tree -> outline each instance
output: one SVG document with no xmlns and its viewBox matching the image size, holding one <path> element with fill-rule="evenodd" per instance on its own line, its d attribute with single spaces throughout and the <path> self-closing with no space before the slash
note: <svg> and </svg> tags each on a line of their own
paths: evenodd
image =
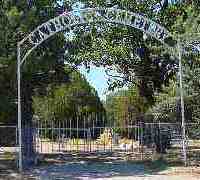
<svg viewBox="0 0 200 180">
<path fill-rule="evenodd" d="M 183 76 L 184 92 L 185 108 L 185 112 L 186 122 L 199 122 L 199 105 L 197 99 L 199 99 L 199 59 L 199 55 L 197 51 L 199 47 L 199 42 L 194 39 L 198 38 L 197 33 L 199 33 L 199 25 L 198 21 L 199 17 L 199 10 L 195 8 L 195 7 L 191 5 L 184 9 L 184 14 L 178 16 L 175 22 L 172 27 L 172 31 L 173 31 L 175 35 L 180 37 L 184 46 L 188 40 L 188 49 L 189 53 L 183 54 L 182 59 L 183 57 Z M 160 93 L 157 99 L 157 103 L 155 105 L 152 109 L 155 114 L 159 109 L 160 115 L 156 115 L 156 119 L 160 119 L 161 121 L 170 122 L 181 122 L 179 95 L 179 90 L 178 84 L 171 80 L 170 86 L 163 86 L 164 92 Z"/>
<path fill-rule="evenodd" d="M 0 20 L 0 42 L 1 40 L 0 49 L 1 52 L 0 57 L 0 64 L 5 67 L 4 72 L 12 70 L 13 74 L 11 72 L 7 78 L 5 74 L 1 73 L 2 81 L 7 81 L 11 83 L 14 88 L 9 90 L 14 93 L 9 95 L 5 94 L 1 94 L 4 96 L 9 96 L 9 105 L 16 101 L 16 70 L 16 52 L 17 42 L 21 40 L 26 36 L 28 32 L 32 31 L 35 27 L 56 15 L 56 8 L 54 8 L 55 2 L 46 0 L 35 1 L 33 2 L 24 0 L 20 1 L 11 0 L 11 1 L 1 1 L 0 11 L 1 15 Z M 31 85 L 30 81 L 33 74 L 40 72 L 47 72 L 55 69 L 58 64 L 58 60 L 60 60 L 60 50 L 62 49 L 64 42 L 64 37 L 62 34 L 54 37 L 50 41 L 46 42 L 39 47 L 37 51 L 31 54 L 31 55 L 22 69 L 22 79 L 24 80 L 22 83 L 23 92 L 27 92 L 26 97 L 21 96 L 24 100 L 21 101 L 25 103 L 23 106 L 26 113 L 23 113 L 23 117 L 24 121 L 28 122 L 27 118 L 28 114 L 32 114 L 31 105 L 32 88 L 29 88 L 29 92 L 26 88 Z M 16 122 L 16 120 L 11 120 L 9 116 L 6 121 Z M 13 113 L 15 113 L 16 108 L 12 108 Z M 27 110 L 30 112 L 26 112 Z"/>
<path fill-rule="evenodd" d="M 113 69 L 122 75 L 109 85 L 111 89 L 133 83 L 137 85 L 141 96 L 147 98 L 150 104 L 155 104 L 154 91 L 161 91 L 163 84 L 168 84 L 170 79 L 174 76 L 176 72 L 177 60 L 170 55 L 168 51 L 157 42 L 150 37 L 145 38 L 143 33 L 131 28 L 101 23 L 96 24 L 79 26 L 78 28 L 74 28 L 73 32 L 75 35 L 73 42 L 67 46 L 68 49 L 65 55 L 65 60 L 76 65 L 83 64 L 90 70 L 90 64 L 92 64 L 105 67 L 108 71 Z M 171 17 L 171 13 L 177 13 L 177 8 L 180 15 L 184 14 L 184 6 L 180 5 L 172 6 L 155 15 L 150 8 L 154 1 L 150 1 L 150 4 L 142 3 L 138 4 L 134 1 L 125 1 L 121 2 L 113 0 L 112 5 L 114 4 L 120 8 L 144 14 L 144 16 L 148 16 L 161 24 L 166 25 L 166 28 L 172 29 L 176 17 Z M 90 3 L 85 2 L 85 6 L 91 7 L 105 5 L 103 1 L 90 1 Z M 112 75 L 110 79 L 114 79 Z"/>
<path fill-rule="evenodd" d="M 16 98 L 17 94 L 16 77 L 16 52 L 17 42 L 21 40 L 26 36 L 28 32 L 32 31 L 36 26 L 50 18 L 55 16 L 56 12 L 53 7 L 55 3 L 52 1 L 44 0 L 40 0 L 30 5 L 30 1 L 22 0 L 19 1 L 11 0 L 9 1 L 1 1 L 0 12 L 1 13 L 0 20 L 0 52 L 1 50 L 0 59 L 0 63 L 1 67 L 3 66 L 4 70 L 1 70 L 1 86 L 2 84 L 1 96 L 5 97 L 4 102 L 7 106 L 3 109 L 2 100 L 1 102 L 0 111 L 2 112 L 1 117 L 6 119 L 3 121 L 6 123 L 16 123 L 17 116 L 16 115 Z M 32 127 L 32 121 L 33 113 L 32 104 L 33 88 L 32 75 L 39 72 L 48 72 L 55 69 L 60 63 L 57 62 L 59 58 L 59 50 L 63 47 L 64 39 L 64 35 L 58 35 L 51 39 L 51 43 L 49 42 L 44 43 L 39 49 L 30 56 L 26 64 L 23 69 L 22 76 L 22 121 L 23 129 L 22 134 L 23 150 L 23 157 L 27 157 L 24 162 L 25 164 L 28 161 L 34 161 L 30 157 L 34 158 L 33 137 L 33 133 L 32 129 L 26 127 Z M 46 15 L 46 9 L 47 5 L 52 11 Z M 15 118 L 13 118 L 13 114 L 15 114 Z M 6 77 L 7 73 L 9 75 Z M 39 63 L 43 61 L 43 63 Z M 43 66 L 40 64 L 44 64 Z M 6 82 L 6 84 L 2 83 Z"/>
<path fill-rule="evenodd" d="M 138 124 L 141 121 L 143 121 L 144 113 L 148 110 L 149 106 L 147 99 L 139 95 L 139 91 L 137 87 L 133 86 L 123 90 L 119 90 L 116 92 L 112 93 L 108 95 L 105 103 L 104 104 L 106 111 L 107 118 L 107 122 L 108 126 L 111 126 L 118 127 L 122 128 L 122 132 L 127 136 L 127 128 L 130 126 Z"/>
<path fill-rule="evenodd" d="M 72 128 L 76 128 L 77 126 L 80 128 L 84 128 L 84 124 L 83 120 L 84 116 L 86 118 L 93 113 L 99 115 L 98 122 L 95 122 L 95 126 L 101 126 L 104 114 L 105 114 L 103 106 L 101 102 L 95 89 L 91 87 L 83 75 L 81 75 L 78 71 L 74 71 L 69 74 L 68 81 L 64 83 L 60 84 L 56 86 L 50 83 L 46 88 L 45 92 L 43 93 L 38 89 L 36 89 L 35 95 L 33 99 L 34 114 L 41 120 L 37 123 L 44 124 L 47 122 L 50 126 L 53 121 L 60 121 L 60 122 L 72 120 Z M 87 121 L 86 127 L 93 127 L 92 122 Z M 82 115 L 82 120 L 81 118 L 77 125 L 77 117 Z M 95 119 L 90 119 L 93 120 Z"/>
</svg>

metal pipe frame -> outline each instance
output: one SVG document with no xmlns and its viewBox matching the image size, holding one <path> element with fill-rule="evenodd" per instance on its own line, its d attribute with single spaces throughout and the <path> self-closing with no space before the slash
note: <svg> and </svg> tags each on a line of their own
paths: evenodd
<svg viewBox="0 0 200 180">
<path fill-rule="evenodd" d="M 19 152 L 19 162 L 18 160 L 19 171 L 21 172 L 23 171 L 23 167 L 22 140 L 22 127 L 21 106 L 21 66 L 25 61 L 32 51 L 44 41 L 50 37 L 50 36 L 45 36 L 45 38 L 40 42 L 35 45 L 30 49 L 27 52 L 22 58 L 21 55 L 21 45 L 23 45 L 39 27 L 43 26 L 44 25 L 48 25 L 48 22 L 56 20 L 56 18 L 54 18 L 54 19 L 47 22 L 40 26 L 34 31 L 21 41 L 17 44 L 17 77 L 18 97 L 18 132 Z M 177 45 L 176 48 L 178 52 L 179 64 L 179 71 L 180 75 L 179 78 L 180 88 L 181 108 L 182 121 L 183 135 L 183 152 L 185 164 L 186 164 L 186 158 L 187 160 L 186 153 L 186 148 L 185 143 L 186 137 L 185 130 L 185 126 L 184 105 L 183 93 L 182 74 L 182 47 L 183 49 L 179 39 L 178 46 Z M 137 14 L 130 12 L 126 12 L 129 13 L 138 18 L 142 18 L 158 26 L 171 35 L 166 29 L 162 27 L 158 24 L 152 21 L 151 20 Z M 114 23 L 120 24 L 126 26 L 130 26 L 130 24 L 123 22 L 119 21 L 115 21 L 111 19 L 110 21 L 104 19 L 105 23 Z M 160 41 L 163 45 L 167 45 L 166 44 L 165 42 L 158 39 L 155 34 L 151 33 L 152 32 L 147 32 L 142 29 L 138 30 L 142 31 L 146 33 Z M 98 9 L 84 9 L 80 11 L 83 12 L 98 12 L 96 11 L 101 9 L 96 8 Z M 116 13 L 124 11 L 125 10 L 104 8 L 106 10 L 111 11 L 109 12 L 115 11 Z M 63 30 L 65 30 L 62 28 L 55 32 L 56 33 L 51 33 L 51 36 Z M 65 27 L 67 28 L 70 26 L 72 26 L 80 24 L 81 22 L 76 24 L 73 24 L 73 23 Z M 72 13 L 71 11 L 68 16 L 75 17 Z M 138 28 L 132 25 L 131 26 L 131 27 L 136 28 L 138 29 Z"/>
<path fill-rule="evenodd" d="M 179 68 L 179 88 L 180 92 L 181 108 L 181 113 L 182 125 L 181 123 L 182 127 L 182 146 L 183 156 L 183 160 L 186 167 L 187 165 L 187 160 L 186 143 L 186 135 L 185 118 L 185 109 L 184 100 L 183 83 L 183 78 L 182 61 L 182 49 L 181 44 L 179 39 L 178 44 L 178 52 Z"/>
<path fill-rule="evenodd" d="M 18 157 L 19 155 L 18 160 L 18 167 L 20 172 L 24 171 L 23 170 L 23 165 L 22 148 L 22 126 L 21 109 L 21 62 L 20 47 L 20 43 L 18 43 L 17 46 L 17 79 L 18 95 L 18 141 L 19 145 L 18 150 L 19 152 Z"/>
</svg>

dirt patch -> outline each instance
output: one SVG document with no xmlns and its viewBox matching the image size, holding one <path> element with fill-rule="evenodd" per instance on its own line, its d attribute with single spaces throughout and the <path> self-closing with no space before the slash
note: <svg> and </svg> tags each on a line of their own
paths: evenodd
<svg viewBox="0 0 200 180">
<path fill-rule="evenodd" d="M 69 180 L 94 180 L 92 179 L 101 180 L 200 180 L 200 167 L 184 167 L 177 164 L 174 166 L 171 165 L 162 160 L 156 161 L 133 161 L 124 159 L 120 157 L 115 154 L 101 154 L 101 158 L 94 154 L 93 156 L 87 156 L 87 154 L 78 157 L 76 153 L 73 156 L 69 155 L 61 156 L 53 155 L 50 157 L 46 157 L 45 161 L 37 167 L 33 168 L 28 171 L 25 171 L 23 175 L 18 174 L 13 160 L 0 160 L 0 180 L 53 180 L 58 179 Z"/>
</svg>

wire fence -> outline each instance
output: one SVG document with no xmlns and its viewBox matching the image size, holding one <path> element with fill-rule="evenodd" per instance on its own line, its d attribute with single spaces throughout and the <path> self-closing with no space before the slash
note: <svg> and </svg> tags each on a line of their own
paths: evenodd
<svg viewBox="0 0 200 180">
<path fill-rule="evenodd" d="M 182 150 L 183 141 L 182 134 L 182 127 L 180 123 L 140 123 L 134 126 L 120 127 L 98 127 L 78 128 L 62 126 L 62 124 L 58 127 L 40 127 L 36 128 L 35 143 L 36 152 L 40 154 L 55 154 L 64 153 L 89 154 L 96 153 L 100 155 L 102 153 L 112 153 L 129 154 L 132 159 L 142 160 L 149 159 L 155 159 L 156 155 L 160 154 L 168 160 L 179 161 L 183 161 Z M 200 125 L 192 123 L 190 124 L 186 124 L 187 136 L 187 147 L 188 163 L 193 165 L 198 163 L 200 158 L 200 140 L 199 133 Z"/>
<path fill-rule="evenodd" d="M 162 155 L 163 158 L 169 161 L 174 161 L 178 162 L 183 160 L 182 145 L 183 141 L 182 136 L 182 128 L 180 123 L 140 123 L 136 125 L 121 127 L 112 126 L 98 127 L 88 127 L 82 128 L 76 127 L 68 127 L 68 123 L 52 124 L 52 127 L 41 125 L 34 128 L 31 128 L 33 133 L 33 143 L 34 151 L 38 154 L 78 154 L 88 154 L 86 155 L 98 154 L 100 158 L 102 154 L 116 153 L 122 157 L 129 155 L 131 159 L 140 160 L 154 160 L 158 155 Z M 187 160 L 189 165 L 195 166 L 199 164 L 200 160 L 200 124 L 196 123 L 186 123 L 187 144 Z M 8 152 L 16 155 L 15 158 L 17 158 L 18 147 L 17 138 L 17 126 L 0 126 L 0 156 Z M 29 129 L 25 131 L 23 132 L 31 131 Z M 24 142 L 25 143 L 31 143 L 29 142 Z"/>
</svg>

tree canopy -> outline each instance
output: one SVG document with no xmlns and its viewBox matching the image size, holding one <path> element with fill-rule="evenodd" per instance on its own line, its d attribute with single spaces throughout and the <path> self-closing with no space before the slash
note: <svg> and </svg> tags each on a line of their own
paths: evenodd
<svg viewBox="0 0 200 180">
<path fill-rule="evenodd" d="M 107 23 L 98 23 L 96 24 L 90 24 L 73 27 L 69 33 L 62 32 L 47 40 L 31 54 L 23 67 L 23 71 L 22 75 L 23 79 L 22 85 L 24 94 L 23 99 L 24 114 L 23 118 L 26 119 L 29 115 L 34 113 L 32 105 L 34 105 L 35 110 L 41 117 L 46 119 L 50 116 L 48 108 L 51 105 L 51 111 L 59 118 L 67 116 L 75 111 L 74 103 L 78 108 L 81 103 L 81 109 L 76 109 L 76 112 L 92 111 L 96 111 L 90 103 L 98 103 L 101 110 L 102 109 L 100 100 L 93 88 L 89 86 L 85 79 L 81 77 L 78 71 L 72 72 L 68 66 L 73 66 L 76 70 L 76 66 L 84 65 L 89 71 L 92 65 L 104 67 L 110 76 L 109 85 L 110 90 L 121 87 L 129 87 L 129 91 L 123 92 L 128 100 L 122 100 L 114 97 L 122 93 L 121 91 L 109 97 L 116 106 L 118 113 L 126 112 L 130 111 L 129 106 L 134 106 L 135 114 L 147 112 L 162 104 L 160 99 L 174 98 L 178 95 L 167 90 L 173 86 L 177 88 L 176 79 L 178 63 L 177 58 L 171 55 L 171 52 L 158 42 L 142 32 L 131 28 Z M 16 118 L 16 54 L 16 44 L 36 27 L 42 23 L 64 12 L 76 9 L 74 1 L 64 1 L 64 2 L 44 0 L 32 1 L 21 0 L 21 1 L 10 0 L 8 1 L 1 1 L 0 8 L 0 72 L 0 96 L 2 100 L 0 103 L 0 122 L 15 122 Z M 165 27 L 175 36 L 181 36 L 185 40 L 195 37 L 195 33 L 199 32 L 199 10 L 198 1 L 171 4 L 163 4 L 160 10 L 156 12 L 152 9 L 158 1 L 154 0 L 140 2 L 127 0 L 122 1 L 116 0 L 111 1 L 95 0 L 89 1 L 85 0 L 78 3 L 79 8 L 86 7 L 99 7 L 101 6 L 125 9 L 140 14 L 151 19 Z M 194 94 L 199 95 L 199 55 L 187 54 L 184 58 L 184 79 L 186 91 L 185 96 L 190 96 Z M 93 98 L 89 104 L 84 103 L 88 101 L 87 95 Z M 37 108 L 36 103 L 41 104 L 43 112 Z M 55 104 L 63 104 L 58 112 Z M 76 81 L 71 80 L 74 75 L 80 79 Z M 123 124 L 119 119 L 118 124 Z M 112 106 L 108 104 L 107 107 Z"/>
</svg>

